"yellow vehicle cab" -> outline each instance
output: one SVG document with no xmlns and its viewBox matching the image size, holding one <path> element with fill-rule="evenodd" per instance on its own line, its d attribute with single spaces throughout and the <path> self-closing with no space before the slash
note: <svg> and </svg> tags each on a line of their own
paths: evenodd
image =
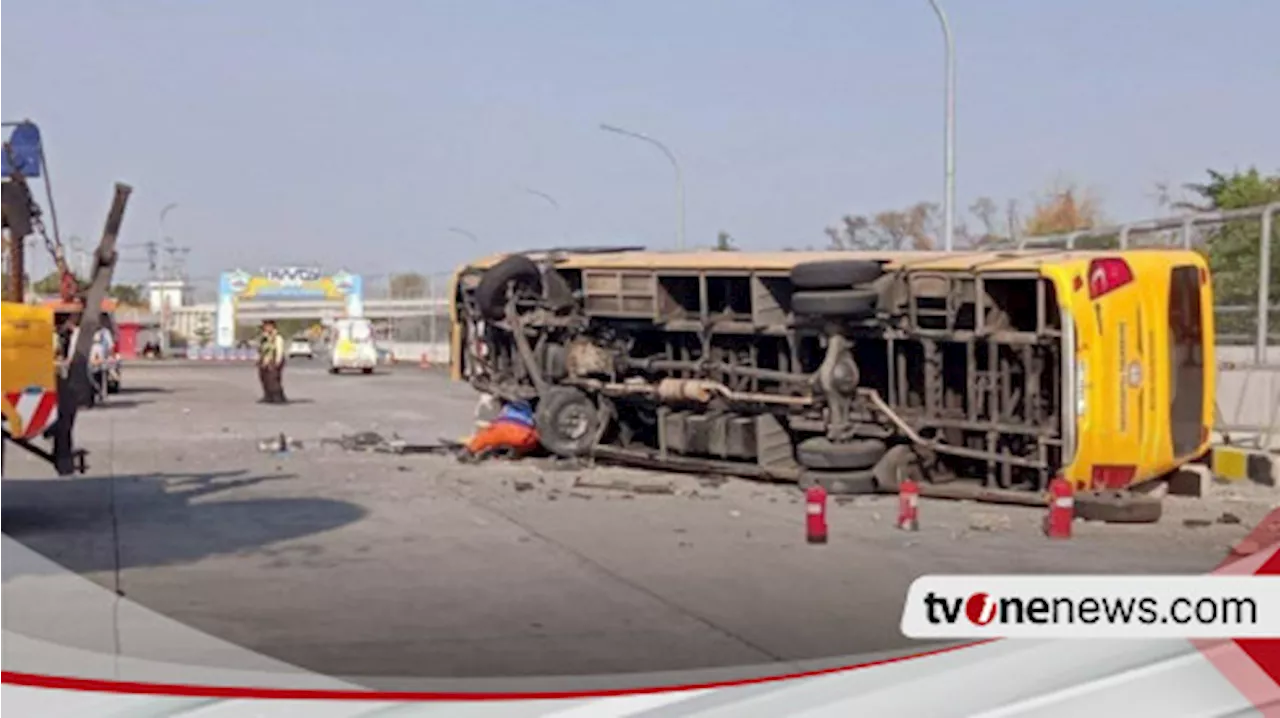
<svg viewBox="0 0 1280 718">
<path fill-rule="evenodd" d="M 37 439 L 57 421 L 57 384 L 54 349 L 54 318 L 52 309 L 9 302 L 2 302 L 3 332 L 0 336 L 0 350 L 3 356 L 0 380 L 3 396 L 3 417 L 5 437 L 26 440 Z"/>
<path fill-rule="evenodd" d="M 891 490 L 904 468 L 946 485 L 975 484 L 982 490 L 1043 491 L 1051 477 L 1066 477 L 1078 490 L 1118 490 L 1168 473 L 1208 452 L 1213 421 L 1214 371 L 1213 299 L 1208 267 L 1201 254 L 1181 250 L 1071 251 L 1054 249 L 991 252 L 740 252 L 552 251 L 488 257 L 460 269 L 453 280 L 452 375 L 503 399 L 537 402 L 539 430 L 549 450 L 566 455 L 591 453 L 664 466 L 806 481 L 822 476 L 849 490 Z"/>
</svg>

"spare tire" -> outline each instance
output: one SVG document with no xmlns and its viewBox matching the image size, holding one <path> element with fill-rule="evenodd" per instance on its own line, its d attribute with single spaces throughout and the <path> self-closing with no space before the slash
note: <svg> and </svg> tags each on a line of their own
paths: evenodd
<svg viewBox="0 0 1280 718">
<path fill-rule="evenodd" d="M 790 276 L 793 285 L 800 289 L 846 289 L 858 285 L 871 283 L 883 274 L 882 263 L 873 261 L 846 259 L 807 262 L 799 264 L 792 268 Z"/>
<path fill-rule="evenodd" d="M 486 320 L 501 320 L 505 315 L 509 291 L 512 285 L 522 286 L 540 292 L 542 284 L 540 269 L 529 257 L 522 255 L 509 255 L 485 271 L 477 285 L 473 295 L 477 307 Z"/>
<path fill-rule="evenodd" d="M 871 439 L 858 440 L 842 443 L 835 443 L 824 437 L 813 437 L 800 443 L 797 448 L 797 461 L 806 468 L 824 470 L 865 470 L 874 467 L 886 453 L 886 444 L 882 441 Z"/>
<path fill-rule="evenodd" d="M 1104 491 L 1087 490 L 1076 492 L 1073 499 L 1075 517 L 1090 521 L 1099 521 L 1109 523 L 1157 523 L 1162 516 L 1162 500 L 1158 497 L 1144 495 L 1129 491 Z"/>
<path fill-rule="evenodd" d="M 799 480 L 800 489 L 807 489 L 812 486 L 821 486 L 829 495 L 860 495 L 876 493 L 876 482 L 873 472 L 868 470 L 845 472 L 825 472 L 807 471 L 802 474 Z"/>
<path fill-rule="evenodd" d="M 792 297 L 792 310 L 798 315 L 833 317 L 842 317 L 850 319 L 867 319 L 875 316 L 878 299 L 878 291 L 870 289 L 850 289 L 846 290 L 813 290 L 794 293 Z"/>
</svg>

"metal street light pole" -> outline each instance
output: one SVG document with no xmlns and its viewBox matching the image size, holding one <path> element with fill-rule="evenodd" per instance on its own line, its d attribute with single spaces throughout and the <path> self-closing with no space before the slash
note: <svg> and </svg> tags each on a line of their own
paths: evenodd
<svg viewBox="0 0 1280 718">
<path fill-rule="evenodd" d="M 158 229 L 157 246 L 163 246 L 167 237 L 165 229 L 165 220 L 168 213 L 177 207 L 178 203 L 169 203 L 163 207 L 159 214 L 158 225 Z"/>
<path fill-rule="evenodd" d="M 607 124 L 601 124 L 599 128 L 605 131 L 623 135 L 646 142 L 658 148 L 670 161 L 675 171 L 676 179 L 677 211 L 677 250 L 683 250 L 685 245 L 685 210 L 684 187 L 682 170 L 674 153 L 665 145 L 659 141 L 647 135 Z"/>
<path fill-rule="evenodd" d="M 539 190 L 527 187 L 521 188 L 527 193 L 541 198 L 547 202 L 558 211 L 562 208 L 559 203 L 553 196 Z"/>
<path fill-rule="evenodd" d="M 447 231 L 467 237 L 473 242 L 478 241 L 478 237 L 473 233 L 465 229 L 454 227 L 449 227 Z"/>
<path fill-rule="evenodd" d="M 561 205 L 554 197 L 547 193 L 530 187 L 522 187 L 523 191 L 531 195 L 541 198 L 554 208 L 557 214 L 561 214 Z M 568 241 L 568 237 L 567 224 L 562 227 L 565 240 Z"/>
<path fill-rule="evenodd" d="M 76 257 L 75 266 L 79 274 L 83 278 L 88 278 L 90 273 L 88 252 L 85 250 L 82 238 L 76 235 L 72 235 L 68 240 L 67 244 L 71 251 L 70 253 Z"/>
<path fill-rule="evenodd" d="M 954 153 L 955 131 L 955 60 L 953 36 L 946 14 L 936 0 L 928 0 L 940 22 L 944 36 L 946 57 L 946 75 L 944 173 L 944 249 L 949 252 L 954 248 L 954 223 L 955 170 Z"/>
<path fill-rule="evenodd" d="M 169 342 L 171 307 L 171 298 L 168 287 L 162 284 L 160 288 L 161 312 L 161 326 L 160 349 L 162 356 L 167 356 L 169 352 Z M 165 225 L 165 219 L 168 213 L 178 206 L 177 203 L 169 203 L 160 210 L 158 221 L 158 247 L 163 245 L 166 238 Z"/>
</svg>

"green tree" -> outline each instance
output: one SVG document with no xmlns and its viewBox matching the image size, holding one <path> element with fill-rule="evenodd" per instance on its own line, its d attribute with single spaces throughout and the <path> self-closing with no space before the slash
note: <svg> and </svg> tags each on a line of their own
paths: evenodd
<svg viewBox="0 0 1280 718">
<path fill-rule="evenodd" d="M 1203 249 L 1209 260 L 1214 277 L 1215 298 L 1220 305 L 1257 305 L 1259 285 L 1261 224 L 1257 219 L 1246 219 L 1227 222 L 1209 233 Z M 1280 201 L 1280 175 L 1265 176 L 1254 167 L 1246 171 L 1227 173 L 1209 170 L 1209 182 L 1187 184 L 1185 188 L 1195 196 L 1195 200 L 1175 203 L 1175 207 L 1199 212 L 1247 208 Z M 1280 216 L 1272 226 L 1269 296 L 1273 305 L 1280 294 L 1280 248 L 1276 247 L 1280 234 Z M 1219 333 L 1251 335 L 1256 329 L 1256 317 L 1252 313 L 1244 315 L 1226 315 L 1221 318 Z M 1272 313 L 1272 320 L 1280 324 L 1280 318 Z"/>
<path fill-rule="evenodd" d="M 722 230 L 717 234 L 717 238 L 715 248 L 716 251 L 735 251 L 736 249 L 733 245 L 733 237 L 726 231 Z"/>
<path fill-rule="evenodd" d="M 927 202 L 919 202 L 901 210 L 893 210 L 880 212 L 869 218 L 864 215 L 847 215 L 841 219 L 841 226 L 827 227 L 825 232 L 830 240 L 830 248 L 844 250 L 930 250 L 936 248 L 940 225 L 940 214 L 938 205 Z M 957 235 L 964 235 L 964 226 L 957 227 Z"/>
<path fill-rule="evenodd" d="M 61 276 L 57 271 L 53 271 L 36 281 L 31 286 L 31 291 L 41 295 L 57 295 L 60 293 L 61 281 Z"/>
<path fill-rule="evenodd" d="M 145 303 L 142 298 L 141 288 L 135 285 L 114 285 L 108 291 L 108 295 L 123 305 L 128 305 L 137 306 Z"/>
<path fill-rule="evenodd" d="M 402 273 L 389 276 L 389 289 L 391 298 L 417 298 L 426 296 L 427 280 L 423 275 L 416 273 Z"/>
<path fill-rule="evenodd" d="M 209 343 L 213 336 L 213 331 L 207 320 L 201 320 L 195 328 L 193 334 L 198 344 L 202 346 Z"/>
</svg>

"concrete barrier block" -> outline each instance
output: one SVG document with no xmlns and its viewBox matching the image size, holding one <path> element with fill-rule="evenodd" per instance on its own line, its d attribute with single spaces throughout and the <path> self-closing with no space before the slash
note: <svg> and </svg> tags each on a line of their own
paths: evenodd
<svg viewBox="0 0 1280 718">
<path fill-rule="evenodd" d="M 1170 477 L 1168 483 L 1168 494 L 1176 496 L 1201 497 L 1208 495 L 1214 475 L 1210 468 L 1200 464 L 1189 464 L 1174 472 Z"/>
<path fill-rule="evenodd" d="M 1220 481 L 1239 481 L 1248 478 L 1247 466 L 1248 460 L 1248 453 L 1242 449 L 1226 446 L 1217 446 L 1212 449 L 1211 456 L 1211 465 L 1213 473 Z"/>
<path fill-rule="evenodd" d="M 1213 447 L 1211 458 L 1212 473 L 1221 481 L 1237 481 L 1248 480 L 1264 485 L 1274 487 L 1280 485 L 1280 457 L 1266 452 L 1227 446 Z"/>
</svg>

